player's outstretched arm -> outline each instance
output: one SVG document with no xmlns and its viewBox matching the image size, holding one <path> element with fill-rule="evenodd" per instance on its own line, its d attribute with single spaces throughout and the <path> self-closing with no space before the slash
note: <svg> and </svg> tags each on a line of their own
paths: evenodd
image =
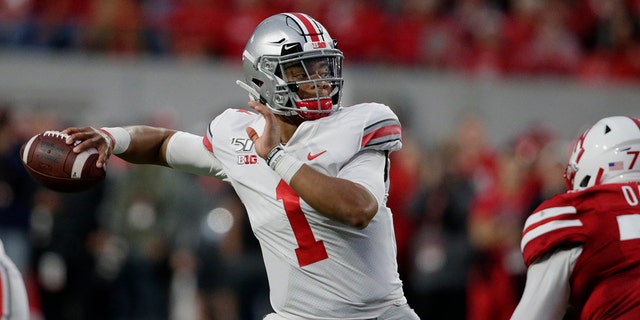
<svg viewBox="0 0 640 320">
<path fill-rule="evenodd" d="M 115 147 L 120 149 L 117 156 L 129 162 L 139 164 L 151 164 L 168 166 L 165 155 L 167 144 L 171 137 L 176 131 L 169 129 L 140 125 L 123 127 L 121 133 L 128 134 L 130 141 L 126 141 L 127 146 L 117 145 L 123 141 L 105 131 L 91 127 L 81 127 L 83 128 L 74 127 L 68 128 L 62 131 L 70 136 L 67 142 L 69 145 L 75 141 L 82 141 L 74 149 L 75 152 L 81 152 L 86 149 L 91 148 L 96 148 L 99 152 L 98 167 L 103 166 L 111 155 Z"/>
</svg>

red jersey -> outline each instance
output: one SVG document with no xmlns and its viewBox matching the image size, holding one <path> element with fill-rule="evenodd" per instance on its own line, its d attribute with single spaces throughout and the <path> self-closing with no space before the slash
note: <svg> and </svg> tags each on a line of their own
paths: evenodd
<svg viewBox="0 0 640 320">
<path fill-rule="evenodd" d="M 584 249 L 576 261 L 570 277 L 571 291 L 570 303 L 576 308 L 581 319 L 638 319 L 640 312 L 640 185 L 635 183 L 597 185 L 585 190 L 557 195 L 541 204 L 527 220 L 524 230 L 521 245 L 525 263 L 529 266 L 542 256 L 564 248 L 580 246 Z"/>
</svg>

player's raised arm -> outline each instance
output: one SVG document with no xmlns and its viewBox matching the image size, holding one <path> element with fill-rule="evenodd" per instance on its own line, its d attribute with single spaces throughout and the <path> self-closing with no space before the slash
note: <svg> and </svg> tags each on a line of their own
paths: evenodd
<svg viewBox="0 0 640 320">
<path fill-rule="evenodd" d="M 139 164 L 151 164 L 168 166 L 167 161 L 165 156 L 167 144 L 171 137 L 176 131 L 170 129 L 140 125 L 135 126 L 104 128 L 83 127 L 81 128 L 73 127 L 65 129 L 63 132 L 71 136 L 66 143 L 70 144 L 74 141 L 83 141 L 74 148 L 75 153 L 93 147 L 99 151 L 98 167 L 103 166 L 112 153 L 123 159 L 129 162 Z"/>
<path fill-rule="evenodd" d="M 277 121 L 271 110 L 263 104 L 251 100 L 248 105 L 265 117 L 265 128 L 262 137 L 252 128 L 247 128 L 247 134 L 254 143 L 258 155 L 265 159 L 268 165 L 282 176 L 285 182 L 291 186 L 299 196 L 320 213 L 329 218 L 359 229 L 365 228 L 373 218 L 378 210 L 378 204 L 374 196 L 365 188 L 351 181 L 335 177 L 331 177 L 317 171 L 306 165 L 301 161 L 287 154 L 279 144 L 282 131 L 291 130 L 291 126 L 281 121 Z"/>
</svg>

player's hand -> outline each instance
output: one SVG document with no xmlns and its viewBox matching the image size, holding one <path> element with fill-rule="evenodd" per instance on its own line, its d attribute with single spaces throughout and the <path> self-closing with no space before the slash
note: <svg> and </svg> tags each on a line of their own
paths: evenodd
<svg viewBox="0 0 640 320">
<path fill-rule="evenodd" d="M 280 144 L 280 126 L 270 108 L 256 101 L 250 101 L 247 105 L 262 115 L 265 119 L 265 128 L 262 136 L 259 136 L 256 130 L 249 126 L 246 131 L 250 139 L 253 141 L 256 152 L 260 157 L 265 158 L 273 148 Z"/>
<path fill-rule="evenodd" d="M 98 168 L 105 166 L 107 161 L 111 154 L 112 148 L 112 141 L 107 135 L 95 128 L 91 127 L 85 127 L 79 128 L 75 127 L 71 127 L 63 130 L 62 132 L 70 136 L 66 141 L 67 144 L 74 144 L 75 141 L 80 141 L 73 149 L 74 152 L 79 153 L 87 149 L 94 148 L 98 150 L 99 156 L 96 165 Z"/>
</svg>

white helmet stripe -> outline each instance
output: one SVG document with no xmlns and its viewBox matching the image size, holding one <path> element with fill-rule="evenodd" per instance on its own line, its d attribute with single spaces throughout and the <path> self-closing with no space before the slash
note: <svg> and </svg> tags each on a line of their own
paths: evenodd
<svg viewBox="0 0 640 320">
<path fill-rule="evenodd" d="M 300 27 L 304 33 L 305 38 L 308 41 L 313 42 L 324 41 L 324 39 L 321 39 L 322 34 L 320 29 L 308 15 L 300 13 L 287 13 L 287 15 L 295 21 Z"/>
</svg>

